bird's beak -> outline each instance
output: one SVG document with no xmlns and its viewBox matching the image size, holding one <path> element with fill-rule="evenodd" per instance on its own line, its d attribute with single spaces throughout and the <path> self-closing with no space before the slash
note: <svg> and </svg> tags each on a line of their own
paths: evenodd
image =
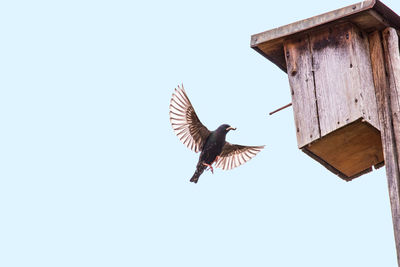
<svg viewBox="0 0 400 267">
<path fill-rule="evenodd" d="M 230 126 L 230 127 L 227 128 L 226 131 L 232 130 L 236 130 L 236 128 Z"/>
</svg>

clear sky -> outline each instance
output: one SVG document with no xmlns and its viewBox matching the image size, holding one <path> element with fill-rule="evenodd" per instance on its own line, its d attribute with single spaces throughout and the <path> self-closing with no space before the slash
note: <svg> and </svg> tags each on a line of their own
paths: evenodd
<svg viewBox="0 0 400 267">
<path fill-rule="evenodd" d="M 351 182 L 345 182 L 297 149 L 292 109 L 287 109 L 269 118 L 267 113 L 292 101 L 286 74 L 249 47 L 250 35 L 354 3 L 350 0 L 332 1 L 170 1 L 1 1 L 0 9 L 0 266 L 194 266 L 327 266 L 397 266 L 389 200 L 384 167 Z M 199 156 L 187 149 L 174 134 L 169 123 L 168 108 L 173 88 L 182 82 L 201 120 L 211 131 L 224 122 L 238 127 L 226 138 L 232 143 L 267 146 L 264 150 L 248 163 L 230 171 L 205 172 L 197 185 L 189 182 Z M 385 0 L 385 4 L 400 14 L 400 0 Z"/>
</svg>

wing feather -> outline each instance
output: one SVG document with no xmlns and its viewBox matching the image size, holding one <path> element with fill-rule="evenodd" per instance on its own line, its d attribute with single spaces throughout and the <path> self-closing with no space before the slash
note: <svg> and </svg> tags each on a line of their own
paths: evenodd
<svg viewBox="0 0 400 267">
<path fill-rule="evenodd" d="M 224 170 L 229 170 L 237 167 L 243 164 L 251 159 L 259 153 L 265 146 L 245 146 L 233 144 L 226 142 L 220 155 L 217 161 L 215 166 Z"/>
<path fill-rule="evenodd" d="M 197 116 L 191 103 L 185 92 L 183 85 L 182 87 L 178 86 L 175 90 L 172 96 L 170 103 L 169 109 L 170 121 L 173 129 L 175 133 L 184 145 L 195 152 L 199 152 L 202 148 L 210 132 L 201 122 Z"/>
</svg>

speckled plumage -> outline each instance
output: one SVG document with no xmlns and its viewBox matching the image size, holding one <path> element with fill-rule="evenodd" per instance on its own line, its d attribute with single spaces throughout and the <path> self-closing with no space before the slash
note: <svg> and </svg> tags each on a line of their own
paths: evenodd
<svg viewBox="0 0 400 267">
<path fill-rule="evenodd" d="M 219 126 L 215 131 L 211 132 L 208 137 L 201 151 L 202 151 L 200 155 L 199 160 L 197 164 L 195 173 L 190 180 L 192 182 L 197 183 L 199 177 L 203 172 L 207 166 L 202 163 L 205 163 L 211 165 L 215 160 L 221 153 L 226 141 L 225 142 L 226 134 L 229 132 L 227 130 L 230 126 L 226 124 Z"/>
<path fill-rule="evenodd" d="M 216 167 L 226 170 L 234 168 L 243 164 L 252 158 L 265 147 L 263 146 L 246 146 L 231 144 L 225 141 L 226 135 L 229 131 L 236 129 L 226 124 L 221 125 L 214 131 L 210 131 L 201 123 L 196 114 L 193 107 L 190 102 L 183 87 L 178 86 L 175 90 L 172 96 L 170 106 L 170 119 L 172 127 L 175 132 L 180 139 L 187 147 L 196 152 L 201 152 L 196 168 L 196 170 L 190 181 L 196 183 L 203 172 L 209 166 L 213 172 L 212 164 L 216 162 Z"/>
</svg>

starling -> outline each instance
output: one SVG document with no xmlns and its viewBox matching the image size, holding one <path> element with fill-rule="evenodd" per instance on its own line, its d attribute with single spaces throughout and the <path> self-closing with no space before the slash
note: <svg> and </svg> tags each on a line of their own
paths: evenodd
<svg viewBox="0 0 400 267">
<path fill-rule="evenodd" d="M 201 152 L 196 168 L 195 172 L 189 182 L 197 183 L 200 176 L 208 166 L 213 174 L 212 164 L 215 163 L 215 167 L 225 170 L 230 170 L 243 164 L 252 158 L 265 147 L 263 146 L 244 146 L 230 143 L 225 141 L 226 135 L 230 130 L 235 130 L 237 129 L 227 124 L 220 125 L 215 131 L 209 131 L 201 122 L 197 116 L 191 103 L 187 96 L 183 86 L 175 89 L 171 99 L 169 110 L 170 119 L 173 130 L 179 138 L 187 147 L 195 152 Z"/>
</svg>

